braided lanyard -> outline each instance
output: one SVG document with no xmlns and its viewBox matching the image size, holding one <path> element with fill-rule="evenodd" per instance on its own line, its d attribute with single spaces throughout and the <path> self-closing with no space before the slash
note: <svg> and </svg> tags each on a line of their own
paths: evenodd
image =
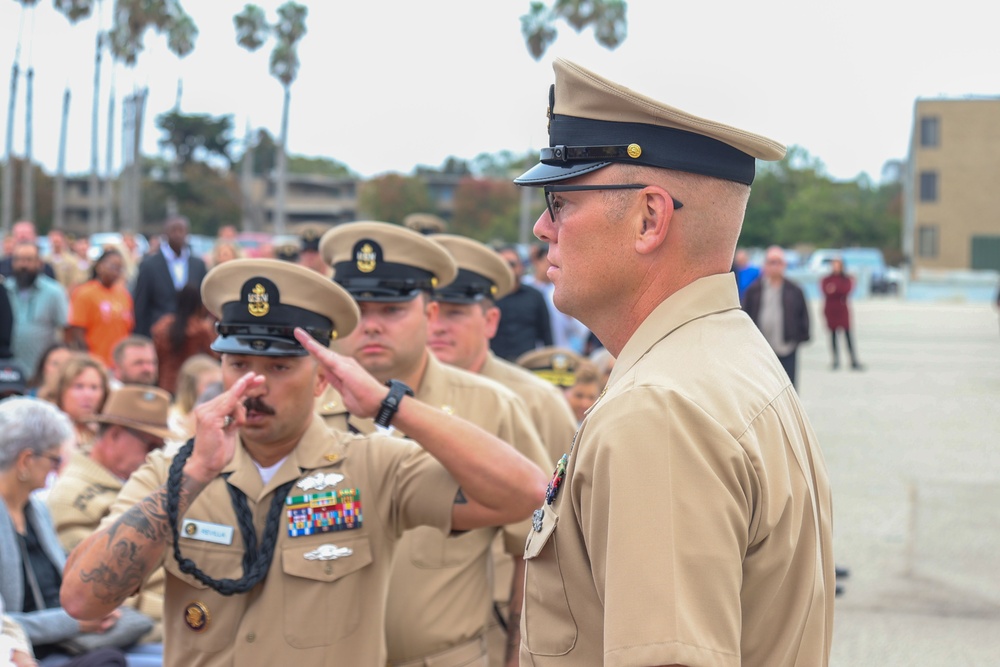
<svg viewBox="0 0 1000 667">
<path fill-rule="evenodd" d="M 244 575 L 239 579 L 214 579 L 197 567 L 193 561 L 181 556 L 178 522 L 180 487 L 183 467 L 193 450 L 195 440 L 191 439 L 179 450 L 170 467 L 167 482 L 166 508 L 173 538 L 173 553 L 181 572 L 191 575 L 207 586 L 226 596 L 249 591 L 264 579 L 272 562 L 277 539 L 278 523 L 286 496 L 296 480 L 290 481 L 277 488 L 268 511 L 262 542 L 259 548 L 253 517 L 244 493 L 228 483 L 228 475 L 224 476 L 245 547 L 242 562 Z"/>
</svg>

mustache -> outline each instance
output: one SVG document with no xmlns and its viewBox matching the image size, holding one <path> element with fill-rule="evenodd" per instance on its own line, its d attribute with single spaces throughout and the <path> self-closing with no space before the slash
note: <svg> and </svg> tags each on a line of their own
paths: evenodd
<svg viewBox="0 0 1000 667">
<path fill-rule="evenodd" d="M 245 400 L 243 404 L 247 412 L 256 412 L 261 414 L 272 415 L 276 413 L 274 408 L 266 404 L 258 397 L 252 397 Z"/>
</svg>

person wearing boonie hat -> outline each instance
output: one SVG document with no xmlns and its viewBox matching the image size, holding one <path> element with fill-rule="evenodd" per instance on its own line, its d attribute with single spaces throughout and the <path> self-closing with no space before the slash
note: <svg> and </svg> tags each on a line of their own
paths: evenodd
<svg viewBox="0 0 1000 667">
<path fill-rule="evenodd" d="M 541 496 L 545 477 L 533 464 L 484 431 L 420 403 L 395 397 L 351 360 L 327 349 L 331 341 L 350 333 L 358 321 L 358 308 L 343 288 L 304 267 L 272 259 L 228 261 L 209 272 L 202 285 L 203 303 L 219 321 L 213 349 L 221 354 L 225 392 L 195 408 L 196 434 L 172 459 L 157 451 L 130 477 L 98 531 L 79 544 L 67 565 L 62 591 L 64 606 L 78 618 L 99 617 L 128 596 L 161 562 L 166 570 L 164 614 L 165 666 L 269 664 L 328 665 L 332 655 L 345 664 L 384 665 L 386 658 L 384 638 L 385 599 L 394 549 L 404 531 L 427 524 L 444 533 L 525 518 Z M 353 413 L 365 417 L 374 415 L 421 436 L 421 444 L 381 435 L 362 437 L 329 430 L 313 410 L 313 400 L 332 381 Z"/>
<path fill-rule="evenodd" d="M 108 512 L 126 481 L 146 460 L 149 454 L 162 448 L 166 439 L 179 437 L 167 426 L 171 398 L 169 393 L 156 387 L 126 384 L 111 393 L 100 412 L 87 420 L 98 425 L 97 437 L 90 452 L 74 451 L 46 499 L 60 543 L 68 553 L 96 529 Z M 154 629 L 143 638 L 142 643 L 162 642 L 163 638 L 161 622 L 163 610 L 164 572 L 159 567 L 148 579 L 138 594 L 129 600 L 129 604 L 156 621 Z"/>
<path fill-rule="evenodd" d="M 527 565 L 520 662 L 525 666 L 629 664 L 660 665 L 828 665 L 835 586 L 830 485 L 820 449 L 794 388 L 766 342 L 741 307 L 731 267 L 757 160 L 780 160 L 786 151 L 779 142 L 672 107 L 563 59 L 555 60 L 555 83 L 548 93 L 548 144 L 536 165 L 514 180 L 518 185 L 543 188 L 547 205 L 533 231 L 547 246 L 556 307 L 585 324 L 617 360 L 605 390 L 583 420 L 573 444 L 559 461 L 525 548 Z"/>
<path fill-rule="evenodd" d="M 320 247 L 325 260 L 334 267 L 334 279 L 357 299 L 362 317 L 354 333 L 337 341 L 337 350 L 353 357 L 378 380 L 389 384 L 397 392 L 412 392 L 417 401 L 444 410 L 478 426 L 512 446 L 542 469 L 551 465 L 522 400 L 501 384 L 440 362 L 427 348 L 428 326 L 438 311 L 437 296 L 462 291 L 465 299 L 476 301 L 485 285 L 469 286 L 448 250 L 432 238 L 404 227 L 380 222 L 358 222 L 339 225 L 324 235 Z M 502 534 L 509 552 L 520 552 L 524 545 L 525 527 L 502 528 L 511 522 L 497 521 L 488 528 L 472 531 L 456 539 L 425 527 L 404 534 L 392 571 L 386 609 L 386 636 L 390 666 L 423 664 L 426 659 L 441 667 L 486 664 L 486 626 L 493 612 L 493 593 L 490 572 L 490 546 L 496 536 Z M 378 430 L 378 422 L 349 413 L 341 397 L 331 389 L 318 402 L 317 409 L 331 427 L 369 433 Z M 398 425 L 399 432 L 417 439 L 417 435 Z"/>
<path fill-rule="evenodd" d="M 439 361 L 499 382 L 521 398 L 540 437 L 548 458 L 545 467 L 550 467 L 572 440 L 577 425 L 560 391 L 524 369 L 495 355 L 489 346 L 501 320 L 501 313 L 495 302 L 511 293 L 517 285 L 513 270 L 498 252 L 475 240 L 457 235 L 434 234 L 429 237 L 444 247 L 453 257 L 458 267 L 457 278 L 446 286 L 435 291 L 434 298 L 439 307 L 429 322 L 428 347 Z M 492 617 L 487 636 L 491 664 L 506 664 L 508 648 L 517 651 L 517 642 L 511 640 L 505 628 L 513 630 L 515 640 L 518 636 L 524 572 L 522 559 L 525 533 L 520 535 L 520 545 L 508 554 L 501 539 L 496 541 L 493 548 L 494 604 L 499 616 Z M 513 602 L 514 613 L 509 614 Z"/>
<path fill-rule="evenodd" d="M 27 389 L 25 376 L 21 367 L 16 363 L 7 360 L 0 364 L 0 398 L 6 398 L 10 396 L 19 396 L 24 394 Z"/>
<path fill-rule="evenodd" d="M 326 225 L 319 223 L 303 223 L 293 228 L 294 232 L 299 235 L 301 245 L 298 260 L 300 264 L 315 271 L 328 278 L 332 276 L 332 269 L 324 262 L 319 250 L 319 243 L 324 233 L 330 229 L 330 225 Z"/>
</svg>

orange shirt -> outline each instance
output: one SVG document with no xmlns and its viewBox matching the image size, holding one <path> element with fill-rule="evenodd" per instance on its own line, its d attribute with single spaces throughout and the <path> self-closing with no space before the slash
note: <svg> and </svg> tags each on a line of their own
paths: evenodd
<svg viewBox="0 0 1000 667">
<path fill-rule="evenodd" d="M 119 281 L 110 288 L 106 288 L 99 280 L 91 280 L 74 289 L 70 298 L 68 325 L 78 327 L 85 331 L 85 337 L 90 353 L 102 360 L 109 367 L 113 366 L 112 351 L 115 344 L 130 334 L 134 327 L 134 307 L 132 298 L 125 286 Z"/>
</svg>

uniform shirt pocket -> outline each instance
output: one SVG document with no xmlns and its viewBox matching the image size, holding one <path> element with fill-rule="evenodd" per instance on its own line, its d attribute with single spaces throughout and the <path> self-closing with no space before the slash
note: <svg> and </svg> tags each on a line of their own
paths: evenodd
<svg viewBox="0 0 1000 667">
<path fill-rule="evenodd" d="M 289 645 L 298 648 L 326 646 L 351 634 L 359 627 L 360 606 L 347 602 L 361 600 L 366 593 L 363 577 L 357 574 L 373 562 L 369 537 L 365 535 L 348 535 L 344 531 L 313 536 L 309 540 L 284 546 L 281 555 L 282 560 L 284 599 L 283 619 L 285 638 Z"/>
<path fill-rule="evenodd" d="M 576 644 L 578 629 L 567 599 L 558 555 L 558 541 L 554 536 L 559 517 L 546 502 L 533 519 L 533 526 L 526 543 L 524 558 L 528 561 L 525 577 L 525 587 L 522 628 L 526 628 L 521 639 L 530 653 L 545 656 L 558 656 L 567 654 Z"/>
<path fill-rule="evenodd" d="M 224 596 L 192 576 L 181 572 L 175 559 L 169 556 L 164 562 L 164 567 L 176 581 L 167 583 L 163 610 L 171 615 L 164 618 L 165 629 L 173 636 L 175 629 L 181 638 L 177 640 L 193 651 L 208 653 L 218 652 L 232 645 L 238 623 L 242 615 L 243 604 L 233 605 L 233 596 Z M 198 568 L 214 579 L 232 578 L 237 579 L 242 576 L 241 555 L 240 551 L 231 546 L 217 545 L 193 540 L 181 539 L 182 557 L 192 560 Z"/>
</svg>

